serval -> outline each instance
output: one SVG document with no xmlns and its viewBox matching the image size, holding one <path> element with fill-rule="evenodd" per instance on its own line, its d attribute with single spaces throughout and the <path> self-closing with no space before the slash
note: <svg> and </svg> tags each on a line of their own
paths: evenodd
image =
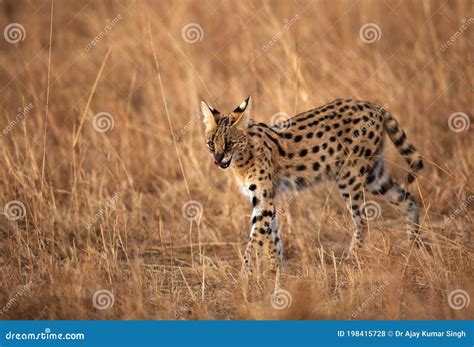
<svg viewBox="0 0 474 347">
<path fill-rule="evenodd" d="M 362 228 L 367 224 L 364 208 L 366 192 L 384 197 L 391 203 L 398 206 L 405 215 L 409 239 L 419 241 L 419 208 L 414 196 L 397 183 L 387 170 L 383 159 L 384 138 L 385 132 L 409 165 L 407 183 L 414 182 L 416 172 L 423 168 L 422 158 L 388 110 L 373 103 L 350 99 L 338 99 L 325 105 L 296 115 L 286 120 L 270 126 L 250 119 L 251 98 L 247 97 L 232 113 L 225 115 L 204 101 L 200 102 L 205 126 L 207 146 L 213 157 L 215 165 L 222 169 L 231 168 L 244 194 L 252 204 L 253 210 L 249 240 L 244 255 L 244 264 L 251 269 L 254 257 L 258 259 L 264 249 L 269 256 L 272 269 L 276 269 L 282 261 L 282 246 L 278 226 L 275 199 L 281 193 L 298 192 L 324 180 L 334 180 L 352 216 L 354 224 L 354 232 L 349 251 L 351 255 L 362 243 Z"/>
</svg>

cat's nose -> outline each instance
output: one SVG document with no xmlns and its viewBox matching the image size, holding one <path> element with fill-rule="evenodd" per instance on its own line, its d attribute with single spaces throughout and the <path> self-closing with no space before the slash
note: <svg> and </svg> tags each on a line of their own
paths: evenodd
<svg viewBox="0 0 474 347">
<path fill-rule="evenodd" d="M 214 156 L 214 163 L 216 164 L 220 164 L 222 161 L 224 157 L 224 153 L 215 153 Z"/>
</svg>

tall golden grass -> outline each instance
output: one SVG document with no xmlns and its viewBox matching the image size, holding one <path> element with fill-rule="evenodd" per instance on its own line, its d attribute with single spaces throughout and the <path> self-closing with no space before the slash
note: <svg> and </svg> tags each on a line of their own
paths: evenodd
<svg viewBox="0 0 474 347">
<path fill-rule="evenodd" d="M 448 294 L 459 288 L 473 296 L 473 205 L 469 199 L 473 193 L 474 150 L 472 126 L 458 133 L 449 129 L 448 120 L 452 113 L 463 112 L 472 120 L 472 78 L 470 60 L 473 28 L 464 29 L 445 50 L 441 47 L 469 20 L 470 1 L 187 1 L 173 2 L 141 1 L 8 1 L 0 4 L 2 30 L 10 23 L 20 23 L 25 30 L 24 40 L 13 44 L 0 39 L 0 111 L 1 115 L 0 184 L 0 315 L 2 319 L 461 319 L 472 318 L 474 304 L 457 310 L 449 305 Z M 341 97 L 352 97 L 387 105 L 425 158 L 426 168 L 412 188 L 422 206 L 422 232 L 430 248 L 418 250 L 405 241 L 403 217 L 392 207 L 381 202 L 383 214 L 371 222 L 366 249 L 351 263 L 341 257 L 350 243 L 352 223 L 334 185 L 322 185 L 291 200 L 280 199 L 281 206 L 289 205 L 281 219 L 285 262 L 279 277 L 267 274 L 251 279 L 241 273 L 241 254 L 249 232 L 251 210 L 235 185 L 231 173 L 212 166 L 205 146 L 198 106 L 201 98 L 228 112 L 250 94 L 253 98 L 253 118 L 267 123 L 276 112 L 297 113 Z M 386 156 L 396 177 L 404 177 L 405 165 L 389 143 Z M 97 132 L 92 124 L 95 114 L 107 112 L 115 124 L 108 132 Z M 183 216 L 183 206 L 192 199 L 203 206 L 202 217 L 190 221 Z M 374 43 L 364 43 L 358 31 L 369 22 L 381 28 Z M 291 301 L 280 311 L 273 306 L 277 288 L 288 291 Z M 2 209 L 12 201 L 22 202 L 25 214 L 17 219 Z M 105 289 L 112 293 L 114 302 L 93 303 L 95 292 Z M 190 23 L 199 24 L 203 31 L 197 37 L 183 35 L 183 28 Z"/>
</svg>

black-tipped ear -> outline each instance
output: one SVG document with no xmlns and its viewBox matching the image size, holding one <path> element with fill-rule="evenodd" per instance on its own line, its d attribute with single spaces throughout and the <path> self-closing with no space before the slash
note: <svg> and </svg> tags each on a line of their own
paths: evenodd
<svg viewBox="0 0 474 347">
<path fill-rule="evenodd" d="M 241 113 L 245 111 L 249 105 L 250 103 L 251 97 L 249 96 L 248 95 L 247 99 L 242 102 L 233 112 L 236 113 Z"/>
<path fill-rule="evenodd" d="M 220 112 L 216 109 L 211 106 L 206 102 L 202 100 L 201 103 L 201 110 L 203 117 L 203 121 L 206 127 L 206 131 L 208 131 L 215 127 L 220 117 Z"/>
<path fill-rule="evenodd" d="M 220 111 L 219 111 L 211 106 L 212 105 L 207 104 L 212 113 L 215 117 L 220 115 Z"/>
<path fill-rule="evenodd" d="M 250 120 L 251 101 L 251 97 L 249 96 L 246 100 L 241 103 L 233 112 L 232 115 L 233 122 L 232 127 L 240 128 L 242 130 L 246 129 Z"/>
<path fill-rule="evenodd" d="M 201 110 L 203 106 L 204 103 L 205 105 L 214 116 L 218 116 L 220 115 L 220 111 L 216 109 L 205 101 L 203 100 L 201 100 Z"/>
</svg>

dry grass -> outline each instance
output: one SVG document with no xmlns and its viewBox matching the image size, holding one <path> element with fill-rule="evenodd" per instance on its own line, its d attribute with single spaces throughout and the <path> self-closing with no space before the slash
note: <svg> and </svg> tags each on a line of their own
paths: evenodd
<svg viewBox="0 0 474 347">
<path fill-rule="evenodd" d="M 365 301 L 367 306 L 355 319 L 465 319 L 472 316 L 474 304 L 460 311 L 449 308 L 447 294 L 458 287 L 474 294 L 472 253 L 473 203 L 462 209 L 444 229 L 440 223 L 473 194 L 474 151 L 472 126 L 459 134 L 448 129 L 448 116 L 459 111 L 472 115 L 472 77 L 469 60 L 472 27 L 442 53 L 439 46 L 459 29 L 470 8 L 467 1 L 367 1 L 225 2 L 87 1 L 55 1 L 50 47 L 51 1 L 10 1 L 0 4 L 1 23 L 21 23 L 26 31 L 25 41 L 13 44 L 0 40 L 1 130 L 16 119 L 15 110 L 30 103 L 34 106 L 0 140 L 0 206 L 17 199 L 26 206 L 25 218 L 13 222 L 0 214 L 0 305 L 18 298 L 1 316 L 7 319 L 348 319 L 354 310 Z M 250 208 L 240 195 L 229 172 L 216 169 L 209 161 L 197 104 L 201 97 L 228 111 L 250 93 L 254 98 L 253 118 L 267 122 L 275 112 L 297 113 L 340 97 L 353 97 L 388 105 L 425 158 L 428 165 L 413 188 L 423 205 L 423 234 L 431 243 L 432 255 L 406 244 L 403 222 L 398 212 L 384 203 L 382 217 L 371 223 L 367 250 L 353 263 L 341 260 L 350 239 L 352 223 L 333 185 L 320 186 L 291 202 L 281 221 L 286 262 L 280 277 L 245 278 L 240 272 L 241 255 L 250 224 Z M 273 309 L 268 298 L 276 287 L 290 291 L 293 305 L 283 311 Z M 382 33 L 380 40 L 368 45 L 359 39 L 359 27 L 368 22 L 378 23 Z M 110 309 L 98 310 L 92 304 L 92 295 L 101 288 L 113 291 L 116 302 Z M 190 222 L 182 216 L 182 205 L 192 199 L 201 203 L 205 212 L 199 222 Z M 184 42 L 180 33 L 184 25 L 198 22 L 204 30 L 202 41 L 192 44 Z M 110 112 L 116 125 L 104 134 L 94 130 L 91 119 L 99 112 Z M 404 175 L 405 166 L 390 145 L 387 157 L 397 178 Z M 118 13 L 122 17 L 92 49 L 84 48 Z M 266 52 L 262 48 L 295 14 L 299 17 Z M 171 131 L 179 135 L 175 145 Z M 16 295 L 29 283 L 22 296 Z"/>
</svg>

